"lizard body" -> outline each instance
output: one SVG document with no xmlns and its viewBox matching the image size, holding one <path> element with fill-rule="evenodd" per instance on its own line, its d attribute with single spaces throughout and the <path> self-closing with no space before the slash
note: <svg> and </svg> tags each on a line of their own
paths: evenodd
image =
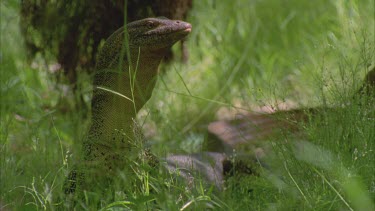
<svg viewBox="0 0 375 211">
<path fill-rule="evenodd" d="M 94 87 L 92 101 L 92 122 L 87 137 L 83 143 L 83 162 L 79 166 L 77 171 L 72 171 L 69 176 L 69 184 L 65 185 L 65 193 L 74 193 L 77 189 L 96 190 L 92 187 L 97 184 L 108 185 L 107 181 L 118 171 L 130 164 L 126 162 L 131 153 L 132 147 L 130 143 L 134 138 L 132 126 L 133 120 L 138 112 L 151 96 L 155 83 L 159 65 L 165 54 L 174 43 L 180 40 L 190 33 L 191 27 L 190 23 L 162 18 L 147 18 L 127 24 L 129 42 L 128 49 L 124 49 L 125 28 L 120 28 L 107 39 L 99 54 L 93 83 Z"/>
</svg>

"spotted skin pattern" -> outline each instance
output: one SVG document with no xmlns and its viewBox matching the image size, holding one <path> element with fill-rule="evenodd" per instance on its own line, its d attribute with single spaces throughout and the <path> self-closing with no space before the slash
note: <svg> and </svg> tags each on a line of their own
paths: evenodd
<svg viewBox="0 0 375 211">
<path fill-rule="evenodd" d="M 134 139 L 133 122 L 138 112 L 151 96 L 156 80 L 159 65 L 165 54 L 172 45 L 190 33 L 191 27 L 190 23 L 162 18 L 147 18 L 127 24 L 129 42 L 128 49 L 124 48 L 125 29 L 121 28 L 112 34 L 106 41 L 98 56 L 96 70 L 93 82 L 92 113 L 91 125 L 87 136 L 83 142 L 83 160 L 69 173 L 65 188 L 65 193 L 71 195 L 78 194 L 84 190 L 93 191 L 109 186 L 115 173 L 129 166 L 129 160 L 134 158 L 133 154 L 137 153 L 132 143 Z M 130 54 L 130 59 L 125 55 Z"/>
</svg>

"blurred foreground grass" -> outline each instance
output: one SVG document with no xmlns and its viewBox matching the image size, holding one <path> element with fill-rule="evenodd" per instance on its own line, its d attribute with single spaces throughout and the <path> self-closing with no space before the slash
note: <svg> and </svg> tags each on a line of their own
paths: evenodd
<svg viewBox="0 0 375 211">
<path fill-rule="evenodd" d="M 205 138 L 206 124 L 216 119 L 217 110 L 224 108 L 234 111 L 266 105 L 278 106 L 279 102 L 287 102 L 293 106 L 320 105 L 330 106 L 343 104 L 348 101 L 359 86 L 369 65 L 374 65 L 375 46 L 374 31 L 375 21 L 373 0 L 359 0 L 355 1 L 333 0 L 302 1 L 298 0 L 283 1 L 275 0 L 262 1 L 252 0 L 222 1 L 203 0 L 194 2 L 194 7 L 189 20 L 193 26 L 193 31 L 189 39 L 190 60 L 187 67 L 176 63 L 164 67 L 153 96 L 140 115 L 140 121 L 145 123 L 145 133 L 150 134 L 152 149 L 155 153 L 162 156 L 168 153 L 200 151 Z M 328 210 L 346 209 L 360 210 L 373 206 L 375 198 L 374 144 L 375 140 L 374 119 L 365 118 L 364 112 L 374 106 L 354 103 L 341 111 L 336 113 L 327 113 L 325 117 L 308 123 L 304 127 L 311 143 L 304 145 L 307 151 L 302 155 L 295 151 L 295 144 L 287 139 L 272 141 L 275 153 L 274 168 L 260 171 L 260 177 L 253 177 L 229 180 L 227 191 L 217 195 L 207 190 L 200 190 L 171 195 L 167 191 L 150 196 L 157 198 L 161 209 L 175 209 L 183 207 L 198 209 L 210 205 L 217 208 L 238 210 L 255 209 L 285 210 L 289 209 Z M 71 154 L 78 151 L 76 143 L 84 137 L 87 121 L 78 111 L 70 112 L 57 108 L 60 97 L 75 98 L 64 92 L 64 86 L 56 83 L 56 74 L 50 69 L 55 60 L 39 58 L 34 61 L 34 66 L 28 64 L 18 26 L 18 1 L 1 1 L 1 120 L 0 149 L 1 163 L 0 186 L 0 208 L 13 210 L 30 209 L 57 209 L 54 200 L 60 195 L 61 186 L 71 159 Z M 80 78 L 85 96 L 89 102 L 90 76 L 82 74 Z M 321 164 L 318 157 L 324 157 L 327 164 Z"/>
</svg>

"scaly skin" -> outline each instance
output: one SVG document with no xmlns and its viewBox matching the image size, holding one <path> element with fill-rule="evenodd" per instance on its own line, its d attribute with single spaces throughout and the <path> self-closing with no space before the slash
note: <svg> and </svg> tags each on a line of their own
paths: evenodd
<svg viewBox="0 0 375 211">
<path fill-rule="evenodd" d="M 92 102 L 92 122 L 86 139 L 83 144 L 83 162 L 78 166 L 76 171 L 72 171 L 69 177 L 69 182 L 65 187 L 65 192 L 68 194 L 83 190 L 94 191 L 99 187 L 107 187 L 110 183 L 110 177 L 130 164 L 126 160 L 131 159 L 132 149 L 131 143 L 134 138 L 132 123 L 137 113 L 152 95 L 152 91 L 155 85 L 159 65 L 165 54 L 172 45 L 190 33 L 192 27 L 189 23 L 161 18 L 149 18 L 129 23 L 127 26 L 129 41 L 130 60 L 127 56 L 127 49 L 122 50 L 124 45 L 124 29 L 120 28 L 108 38 L 99 54 L 93 83 L 94 87 Z M 131 100 L 118 95 L 124 95 Z"/>
</svg>

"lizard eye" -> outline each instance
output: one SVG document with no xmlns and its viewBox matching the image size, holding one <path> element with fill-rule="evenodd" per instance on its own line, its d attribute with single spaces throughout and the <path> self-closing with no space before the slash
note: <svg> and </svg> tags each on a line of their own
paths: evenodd
<svg viewBox="0 0 375 211">
<path fill-rule="evenodd" d="M 146 24 L 147 28 L 151 29 L 154 28 L 154 23 L 152 21 L 148 21 Z"/>
</svg>

